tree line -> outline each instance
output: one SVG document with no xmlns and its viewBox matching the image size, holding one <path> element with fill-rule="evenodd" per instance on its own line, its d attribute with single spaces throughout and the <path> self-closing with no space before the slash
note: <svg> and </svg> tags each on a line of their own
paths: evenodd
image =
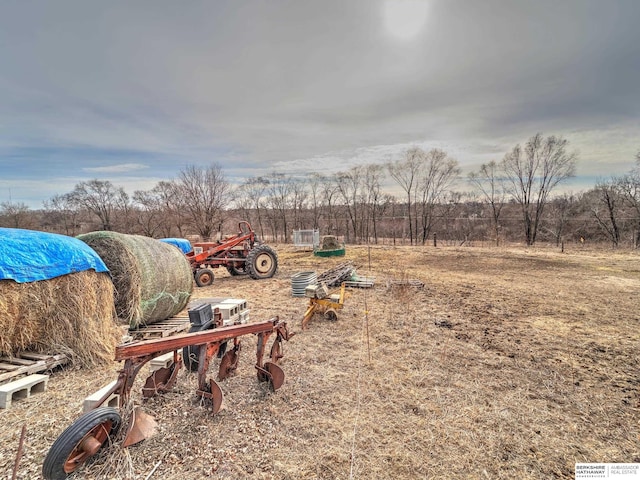
<svg viewBox="0 0 640 480">
<path fill-rule="evenodd" d="M 297 176 L 275 172 L 245 179 L 240 185 L 232 186 L 217 162 L 206 167 L 188 166 L 174 179 L 158 182 L 151 190 L 139 190 L 130 195 L 109 181 L 96 179 L 80 182 L 69 192 L 47 199 L 40 210 L 31 210 L 24 203 L 0 202 L 0 226 L 44 230 L 73 236 L 91 230 L 113 230 L 159 238 L 176 237 L 208 239 L 235 230 L 238 220 L 248 220 L 261 237 L 276 242 L 290 242 L 293 230 L 317 229 L 324 234 L 340 235 L 348 243 L 396 242 L 417 245 L 430 242 L 433 236 L 461 244 L 470 241 L 535 243 L 541 239 L 559 244 L 563 241 L 608 241 L 614 246 L 629 242 L 636 249 L 640 243 L 640 152 L 633 167 L 626 175 L 601 179 L 591 190 L 574 194 L 553 195 L 559 185 L 575 175 L 577 153 L 569 151 L 567 139 L 536 134 L 523 145 L 516 145 L 500 160 L 483 164 L 464 179 L 470 188 L 463 192 L 458 190 L 461 172 L 458 162 L 441 149 L 426 151 L 416 147 L 408 149 L 402 157 L 387 162 L 359 165 L 335 174 L 313 173 Z M 384 191 L 389 178 L 402 194 L 394 195 Z"/>
</svg>

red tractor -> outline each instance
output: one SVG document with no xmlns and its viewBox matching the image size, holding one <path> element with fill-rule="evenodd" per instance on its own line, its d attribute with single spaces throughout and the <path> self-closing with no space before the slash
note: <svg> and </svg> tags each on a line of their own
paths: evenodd
<svg viewBox="0 0 640 480">
<path fill-rule="evenodd" d="M 276 273 L 278 266 L 278 260 L 276 252 L 270 246 L 260 243 L 249 223 L 242 220 L 239 224 L 239 233 L 214 242 L 193 243 L 193 251 L 186 254 L 193 270 L 196 284 L 201 287 L 212 285 L 215 277 L 211 269 L 225 266 L 231 275 L 238 275 L 247 274 L 254 279 L 263 279 L 270 278 Z"/>
</svg>

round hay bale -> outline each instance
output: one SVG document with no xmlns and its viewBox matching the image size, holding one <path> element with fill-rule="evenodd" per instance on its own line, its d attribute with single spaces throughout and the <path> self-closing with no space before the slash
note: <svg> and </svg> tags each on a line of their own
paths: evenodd
<svg viewBox="0 0 640 480">
<path fill-rule="evenodd" d="M 64 353 L 77 365 L 88 367 L 113 361 L 114 347 L 121 340 L 122 332 L 116 321 L 113 300 L 113 286 L 108 273 L 98 273 L 92 269 L 40 281 L 21 283 L 11 280 L 0 280 L 0 355 L 14 355 L 22 350 L 33 350 L 48 354 Z"/>
<path fill-rule="evenodd" d="M 113 302 L 113 286 L 106 267 L 95 251 L 84 243 L 74 238 L 62 235 L 23 229 L 0 228 L 0 354 L 14 355 L 23 350 L 33 350 L 48 354 L 64 353 L 76 364 L 89 366 L 112 361 L 115 344 L 120 340 L 122 332 L 115 319 L 115 310 Z"/>
<path fill-rule="evenodd" d="M 133 329 L 141 325 L 153 323 L 173 316 L 185 308 L 193 290 L 193 277 L 191 267 L 184 254 L 172 245 L 147 237 L 136 235 L 130 235 L 108 231 L 100 231 L 77 236 L 95 250 L 110 270 L 115 290 L 115 303 L 116 313 L 121 322 L 126 323 Z"/>
</svg>

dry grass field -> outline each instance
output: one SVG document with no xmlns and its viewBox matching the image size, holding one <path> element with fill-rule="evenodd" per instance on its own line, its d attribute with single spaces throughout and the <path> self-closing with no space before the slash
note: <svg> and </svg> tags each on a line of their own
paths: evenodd
<svg viewBox="0 0 640 480">
<path fill-rule="evenodd" d="M 281 269 L 273 279 L 261 281 L 231 276 L 219 268 L 214 286 L 196 289 L 194 297 L 228 296 L 247 299 L 253 321 L 279 316 L 297 333 L 285 346 L 282 366 L 287 376 L 284 386 L 274 394 L 257 382 L 255 372 L 255 337 L 244 337 L 237 375 L 220 383 L 226 397 L 223 409 L 215 418 L 195 401 L 196 376 L 181 370 L 175 391 L 146 402 L 145 408 L 160 424 L 156 436 L 127 450 L 111 445 L 72 478 L 101 479 L 196 479 L 202 478 L 329 479 L 517 479 L 573 478 L 574 462 L 640 462 L 640 255 L 636 252 L 589 251 L 574 245 L 563 253 L 552 248 L 410 247 L 347 247 L 347 257 L 320 259 L 290 246 L 277 246 Z M 53 441 L 80 414 L 83 397 L 116 378 L 117 363 L 97 371 L 61 370 L 51 376 L 47 392 L 15 403 L 10 410 L 0 412 L 0 473 L 10 479 L 22 426 L 27 425 L 27 439 L 17 479 L 39 479 L 43 458 Z M 352 289 L 337 322 L 315 317 L 304 332 L 299 327 L 308 300 L 291 296 L 290 275 L 303 270 L 323 271 L 345 260 L 354 260 L 359 275 L 377 278 L 373 289 Z M 420 279 L 426 287 L 388 287 L 389 279 Z M 137 389 L 133 400 L 142 403 Z"/>
</svg>

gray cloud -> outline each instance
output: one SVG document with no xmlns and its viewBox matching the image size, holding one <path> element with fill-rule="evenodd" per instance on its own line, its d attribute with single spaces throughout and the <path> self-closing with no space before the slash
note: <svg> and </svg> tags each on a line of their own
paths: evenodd
<svg viewBox="0 0 640 480">
<path fill-rule="evenodd" d="M 628 170 L 639 147 L 640 94 L 639 31 L 640 3 L 634 0 L 542 0 L 538 2 L 431 0 L 423 30 L 415 38 L 402 41 L 385 30 L 382 1 L 193 1 L 91 2 L 62 0 L 3 3 L 0 7 L 0 133 L 1 201 L 12 184 L 12 199 L 18 189 L 26 202 L 39 202 L 72 179 L 111 173 L 115 182 L 151 187 L 149 181 L 122 170 L 121 165 L 148 165 L 154 179 L 172 178 L 184 165 L 219 161 L 233 179 L 274 170 L 295 171 L 317 168 L 320 158 L 325 169 L 334 171 L 359 162 L 380 161 L 400 155 L 409 144 L 444 147 L 468 169 L 501 156 L 515 144 L 540 131 L 565 135 L 581 154 L 579 172 L 588 175 Z M 47 189 L 34 189 L 29 182 L 46 181 Z"/>
</svg>

